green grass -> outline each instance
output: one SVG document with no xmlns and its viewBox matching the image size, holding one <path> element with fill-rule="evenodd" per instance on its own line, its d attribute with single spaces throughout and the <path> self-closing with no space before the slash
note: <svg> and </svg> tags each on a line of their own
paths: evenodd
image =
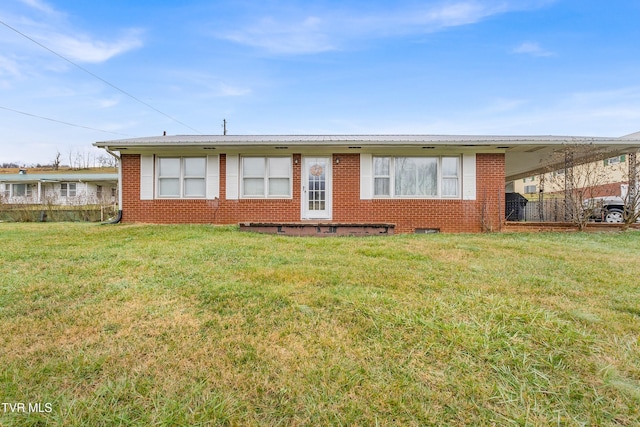
<svg viewBox="0 0 640 427">
<path fill-rule="evenodd" d="M 18 413 L 0 409 L 0 425 L 162 426 L 249 425 L 261 426 L 334 425 L 637 425 L 640 419 L 640 236 L 637 232 L 601 234 L 573 233 L 561 234 L 409 235 L 375 238 L 298 238 L 240 233 L 234 227 L 65 224 L 0 224 L 0 403 L 51 403 L 51 413 Z"/>
</svg>

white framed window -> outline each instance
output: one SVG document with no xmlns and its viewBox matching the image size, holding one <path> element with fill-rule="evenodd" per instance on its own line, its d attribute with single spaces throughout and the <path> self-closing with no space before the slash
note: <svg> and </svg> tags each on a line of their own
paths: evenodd
<svg viewBox="0 0 640 427">
<path fill-rule="evenodd" d="M 32 186 L 29 184 L 12 184 L 13 188 L 12 189 L 12 193 L 13 197 L 31 197 L 32 195 Z"/>
<path fill-rule="evenodd" d="M 206 157 L 159 157 L 157 161 L 157 196 L 160 198 L 204 198 L 206 193 Z"/>
<path fill-rule="evenodd" d="M 374 167 L 374 195 L 379 196 L 390 196 L 391 182 L 391 157 L 373 157 Z"/>
<path fill-rule="evenodd" d="M 441 197 L 458 197 L 460 192 L 459 189 L 460 161 L 459 157 L 441 157 Z"/>
<path fill-rule="evenodd" d="M 61 189 L 60 193 L 61 197 L 75 197 L 77 193 L 77 183 L 61 183 Z"/>
<path fill-rule="evenodd" d="M 200 157 L 198 158 L 183 158 L 183 176 L 184 180 L 183 197 L 205 197 L 206 166 L 206 157 Z"/>
<path fill-rule="evenodd" d="M 241 185 L 242 197 L 247 198 L 291 198 L 292 174 L 292 162 L 291 157 L 242 157 L 241 162 Z"/>
<path fill-rule="evenodd" d="M 526 185 L 528 186 L 524 186 L 524 193 L 527 194 L 532 194 L 537 192 L 537 186 L 535 185 Z"/>
<path fill-rule="evenodd" d="M 374 197 L 421 198 L 455 198 L 460 197 L 460 157 L 373 157 Z"/>
</svg>

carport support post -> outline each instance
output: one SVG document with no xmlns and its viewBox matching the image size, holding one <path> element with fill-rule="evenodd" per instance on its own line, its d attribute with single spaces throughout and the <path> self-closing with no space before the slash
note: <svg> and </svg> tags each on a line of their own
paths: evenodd
<svg viewBox="0 0 640 427">
<path fill-rule="evenodd" d="M 627 199 L 630 203 L 635 203 L 638 189 L 638 179 L 637 160 L 637 156 L 635 152 L 628 153 L 628 159 L 629 163 L 628 167 L 629 169 L 628 174 L 629 172 Z"/>
<path fill-rule="evenodd" d="M 539 221 L 544 221 L 544 194 L 545 178 L 545 174 L 540 174 L 540 182 L 538 196 L 538 215 Z"/>
<path fill-rule="evenodd" d="M 565 188 L 565 221 L 574 221 L 574 205 L 573 201 L 574 191 L 573 185 L 574 185 L 573 169 L 574 163 L 574 153 L 572 147 L 567 147 L 565 151 L 565 172 L 564 176 L 565 180 L 564 184 Z"/>
</svg>

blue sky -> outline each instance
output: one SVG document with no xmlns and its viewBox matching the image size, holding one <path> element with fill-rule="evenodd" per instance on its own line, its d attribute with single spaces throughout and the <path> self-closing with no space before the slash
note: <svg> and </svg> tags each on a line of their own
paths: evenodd
<svg viewBox="0 0 640 427">
<path fill-rule="evenodd" d="M 640 3 L 636 0 L 526 0 L 270 1 L 30 0 L 3 0 L 0 10 L 0 162 L 46 163 L 59 151 L 64 162 L 72 152 L 101 154 L 90 146 L 95 141 L 163 134 L 221 134 L 223 118 L 230 134 L 460 134 L 618 136 L 640 131 Z"/>
</svg>

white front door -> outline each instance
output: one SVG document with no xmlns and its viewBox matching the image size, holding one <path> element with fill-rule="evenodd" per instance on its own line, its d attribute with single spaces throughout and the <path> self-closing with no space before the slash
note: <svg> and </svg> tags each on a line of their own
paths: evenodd
<svg viewBox="0 0 640 427">
<path fill-rule="evenodd" d="M 331 157 L 303 157 L 302 196 L 302 219 L 331 219 L 331 197 L 332 193 L 331 178 Z"/>
</svg>

